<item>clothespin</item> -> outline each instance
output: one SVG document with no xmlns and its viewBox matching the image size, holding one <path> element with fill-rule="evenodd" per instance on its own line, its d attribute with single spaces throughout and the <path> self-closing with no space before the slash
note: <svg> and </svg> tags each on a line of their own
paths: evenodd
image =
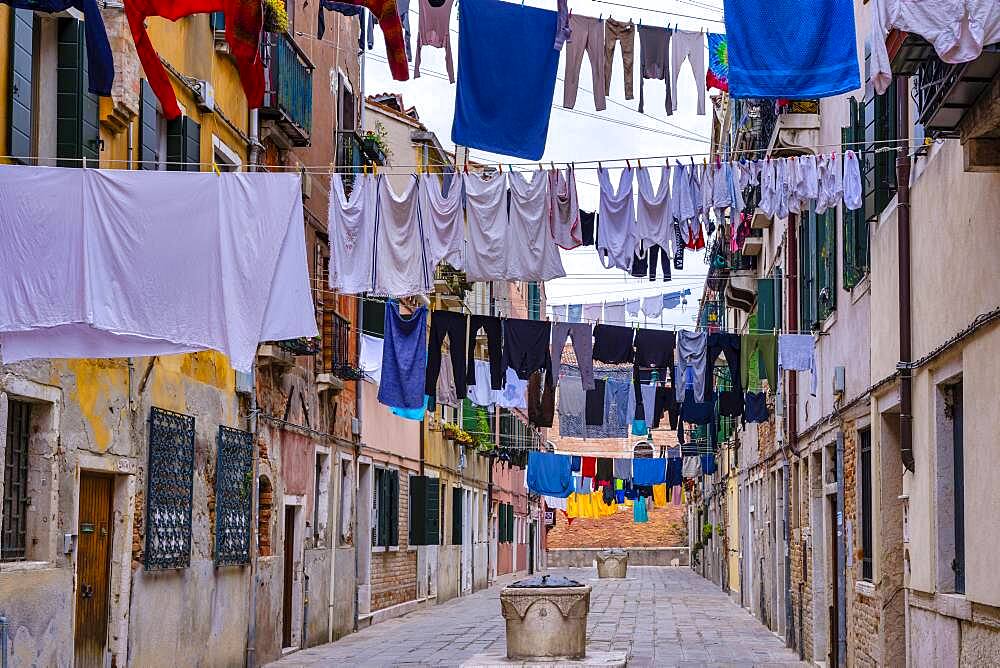
<svg viewBox="0 0 1000 668">
<path fill-rule="evenodd" d="M 637 165 L 640 170 L 642 168 L 641 163 L 641 159 L 637 159 Z"/>
<path fill-rule="evenodd" d="M 554 163 L 555 162 L 550 162 L 550 164 L 552 171 L 556 171 L 556 169 Z"/>
<path fill-rule="evenodd" d="M 498 173 L 500 174 L 504 173 L 502 171 L 502 163 L 498 163 Z"/>
<path fill-rule="evenodd" d="M 464 171 L 467 175 L 468 173 L 468 154 L 466 154 L 466 156 L 464 164 Z"/>
<path fill-rule="evenodd" d="M 217 176 L 221 176 L 221 171 L 215 161 L 213 161 L 212 164 L 212 170 Z M 300 174 L 304 171 L 300 166 Z"/>
<path fill-rule="evenodd" d="M 603 170 L 602 164 L 601 161 L 598 161 L 598 168 L 599 170 Z"/>
<path fill-rule="evenodd" d="M 626 159 L 626 164 L 628 169 L 631 169 L 631 167 L 629 159 Z"/>
</svg>

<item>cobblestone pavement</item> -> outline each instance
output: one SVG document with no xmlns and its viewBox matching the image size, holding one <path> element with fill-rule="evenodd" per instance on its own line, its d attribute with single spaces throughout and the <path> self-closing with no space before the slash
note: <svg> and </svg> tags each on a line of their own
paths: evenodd
<svg viewBox="0 0 1000 668">
<path fill-rule="evenodd" d="M 722 591 L 687 568 L 657 567 L 630 567 L 627 580 L 597 580 L 595 569 L 557 569 L 547 573 L 565 575 L 593 586 L 588 624 L 588 648 L 603 650 L 630 650 L 629 666 L 804 666 L 780 639 L 732 601 Z M 332 643 L 293 653 L 271 666 L 286 668 L 321 666 L 400 666 L 459 665 L 471 656 L 487 652 L 505 652 L 504 627 L 498 598 L 499 586 L 494 587 L 375 625 Z"/>
</svg>

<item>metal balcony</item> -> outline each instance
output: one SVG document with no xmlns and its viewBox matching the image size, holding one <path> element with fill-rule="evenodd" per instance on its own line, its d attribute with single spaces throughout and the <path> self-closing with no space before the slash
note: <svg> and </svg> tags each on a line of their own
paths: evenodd
<svg viewBox="0 0 1000 668">
<path fill-rule="evenodd" d="M 940 60 L 932 46 L 924 42 L 926 46 L 912 45 L 904 51 L 907 55 L 905 62 L 900 56 L 897 60 L 913 65 L 914 91 L 918 109 L 917 122 L 923 125 L 927 136 L 956 138 L 961 135 L 960 126 L 968 113 L 992 86 L 994 81 L 1000 74 L 1000 44 L 988 45 L 977 59 L 966 63 L 948 64 Z M 922 59 L 913 62 L 918 53 L 922 54 Z"/>
<path fill-rule="evenodd" d="M 292 146 L 308 146 L 310 142 L 312 111 L 312 78 L 314 66 L 297 44 L 285 34 L 265 33 L 262 46 L 265 69 L 265 86 L 264 103 L 260 110 L 261 116 L 265 119 L 273 120 L 285 135 Z"/>
</svg>

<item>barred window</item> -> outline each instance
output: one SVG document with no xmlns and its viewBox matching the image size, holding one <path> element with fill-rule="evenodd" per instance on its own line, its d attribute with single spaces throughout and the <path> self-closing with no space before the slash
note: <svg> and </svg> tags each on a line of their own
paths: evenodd
<svg viewBox="0 0 1000 668">
<path fill-rule="evenodd" d="M 250 554 L 252 481 L 252 453 L 253 435 L 248 432 L 220 426 L 217 437 L 217 448 L 215 494 L 215 564 L 220 565 L 240 565 L 249 563 Z"/>
<path fill-rule="evenodd" d="M 28 478 L 29 432 L 31 417 L 31 403 L 12 400 L 9 403 L 3 476 L 3 497 L 0 542 L 0 561 L 17 561 L 26 559 L 28 497 Z"/>
<path fill-rule="evenodd" d="M 149 448 L 147 474 L 147 499 L 145 525 L 145 543 L 144 566 L 148 570 L 159 569 L 183 568 L 190 565 L 195 418 L 153 407 L 149 418 Z"/>
</svg>

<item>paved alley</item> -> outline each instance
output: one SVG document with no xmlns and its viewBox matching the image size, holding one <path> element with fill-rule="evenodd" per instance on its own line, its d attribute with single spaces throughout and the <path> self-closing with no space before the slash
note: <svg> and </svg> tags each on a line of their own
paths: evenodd
<svg viewBox="0 0 1000 668">
<path fill-rule="evenodd" d="M 784 647 L 782 641 L 710 583 L 686 568 L 656 567 L 632 567 L 626 580 L 597 580 L 595 569 L 565 569 L 548 571 L 577 579 L 593 586 L 588 624 L 588 648 L 630 650 L 629 666 L 777 665 L 800 665 L 794 652 Z M 459 665 L 474 654 L 505 651 L 504 626 L 498 599 L 499 586 L 370 627 L 336 642 L 295 653 L 271 665 L 286 668 L 341 665 L 375 666 L 416 665 Z"/>
</svg>

